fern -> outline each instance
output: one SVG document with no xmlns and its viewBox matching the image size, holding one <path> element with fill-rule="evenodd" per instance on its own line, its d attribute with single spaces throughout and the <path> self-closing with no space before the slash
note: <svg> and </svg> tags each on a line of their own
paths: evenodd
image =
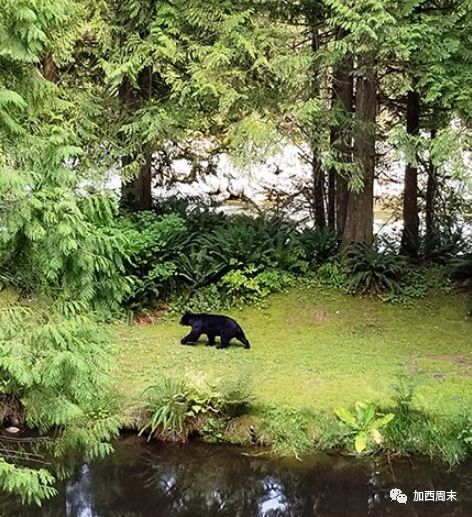
<svg viewBox="0 0 472 517">
<path fill-rule="evenodd" d="M 380 293 L 386 291 L 394 292 L 399 289 L 401 277 L 405 270 L 405 260 L 401 257 L 379 252 L 374 248 L 361 244 L 353 244 L 344 251 L 343 261 L 347 272 L 350 277 L 349 288 L 350 292 L 371 293 Z"/>
<path fill-rule="evenodd" d="M 452 278 L 458 285 L 463 287 L 469 294 L 467 305 L 468 314 L 472 316 L 472 296 L 471 298 L 470 293 L 472 290 L 472 254 L 468 254 L 461 257 L 456 258 L 451 264 L 452 268 L 451 274 Z"/>
</svg>

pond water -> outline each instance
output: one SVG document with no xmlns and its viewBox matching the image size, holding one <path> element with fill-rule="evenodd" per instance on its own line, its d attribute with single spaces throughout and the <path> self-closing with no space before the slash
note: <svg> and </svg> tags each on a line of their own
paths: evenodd
<svg viewBox="0 0 472 517">
<path fill-rule="evenodd" d="M 277 459 L 253 449 L 245 450 L 235 447 L 194 444 L 188 445 L 145 445 L 135 437 L 126 436 L 117 442 L 115 453 L 104 460 L 79 465 L 74 476 L 59 485 L 59 494 L 41 508 L 21 507 L 11 502 L 0 506 L 0 515 L 7 517 L 21 516 L 114 517 L 204 517 L 217 516 L 240 517 L 263 516 L 267 517 L 284 516 L 356 517 L 373 516 L 424 516 L 433 517 L 472 516 L 472 462 L 450 471 L 446 466 L 432 463 L 424 459 L 375 459 L 363 460 L 335 455 L 318 454 L 299 461 L 292 459 Z M 413 502 L 415 490 L 429 499 L 441 497 L 441 491 L 447 496 L 457 497 L 456 501 L 435 501 Z M 391 488 L 399 488 L 408 498 L 405 504 L 390 500 Z"/>
</svg>

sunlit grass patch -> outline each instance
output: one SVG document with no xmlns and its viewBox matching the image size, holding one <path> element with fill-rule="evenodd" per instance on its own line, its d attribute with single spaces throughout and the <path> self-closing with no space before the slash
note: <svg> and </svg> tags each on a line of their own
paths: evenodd
<svg viewBox="0 0 472 517">
<path fill-rule="evenodd" d="M 331 412 L 334 406 L 348 406 L 359 400 L 375 400 L 380 403 L 388 399 L 391 385 L 397 375 L 404 373 L 424 379 L 418 392 L 429 409 L 455 407 L 458 399 L 472 401 L 472 322 L 465 316 L 462 300 L 446 295 L 434 296 L 415 302 L 414 308 L 407 309 L 397 305 L 390 305 L 374 299 L 353 297 L 333 292 L 313 288 L 295 290 L 272 297 L 264 308 L 252 306 L 230 312 L 242 325 L 254 347 L 248 351 L 236 345 L 224 351 L 204 346 L 205 336 L 196 347 L 180 345 L 179 340 L 186 330 L 175 321 L 163 321 L 149 325 L 115 325 L 118 338 L 116 376 L 117 389 L 129 400 L 138 398 L 144 389 L 162 376 L 180 377 L 186 371 L 200 371 L 216 378 L 236 378 L 242 374 L 251 376 L 255 396 L 259 403 L 280 405 Z"/>
</svg>

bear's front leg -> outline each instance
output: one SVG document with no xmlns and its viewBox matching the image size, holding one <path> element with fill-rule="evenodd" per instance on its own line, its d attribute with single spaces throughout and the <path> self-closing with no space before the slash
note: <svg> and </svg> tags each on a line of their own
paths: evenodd
<svg viewBox="0 0 472 517">
<path fill-rule="evenodd" d="M 188 335 L 181 339 L 181 344 L 185 345 L 189 344 L 193 345 L 197 343 L 199 339 L 201 334 L 198 332 L 191 331 Z"/>
</svg>

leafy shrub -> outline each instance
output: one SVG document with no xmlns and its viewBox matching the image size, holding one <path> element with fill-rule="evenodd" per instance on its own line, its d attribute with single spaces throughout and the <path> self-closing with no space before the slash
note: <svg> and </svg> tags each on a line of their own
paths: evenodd
<svg viewBox="0 0 472 517">
<path fill-rule="evenodd" d="M 212 237 L 198 234 L 189 238 L 189 244 L 176 258 L 176 263 L 179 283 L 178 289 L 182 290 L 189 289 L 193 291 L 217 281 L 224 273 L 228 268 L 228 261 L 231 260 L 222 253 L 219 246 Z"/>
<path fill-rule="evenodd" d="M 176 381 L 165 377 L 159 384 L 149 387 L 145 392 L 147 399 L 147 406 L 150 416 L 148 421 L 139 434 L 148 433 L 148 439 L 157 438 L 166 441 L 174 441 L 183 442 L 187 441 L 190 435 L 203 433 L 205 428 L 214 428 L 217 424 L 208 422 L 215 420 L 223 421 L 242 414 L 249 408 L 251 398 L 247 391 L 247 387 L 241 382 L 232 383 L 225 385 L 216 386 L 207 382 L 201 375 L 189 381 L 185 380 Z"/>
<path fill-rule="evenodd" d="M 398 285 L 396 291 L 389 293 L 389 297 L 383 299 L 387 301 L 408 303 L 411 299 L 419 299 L 426 296 L 430 288 L 426 276 L 420 272 L 410 269 L 406 269 L 401 281 Z"/>
<path fill-rule="evenodd" d="M 209 312 L 229 309 L 231 306 L 230 300 L 217 284 L 213 284 L 193 291 L 188 295 L 183 295 L 179 297 L 172 303 L 169 306 L 168 314 L 176 316 L 186 311 L 197 312 Z"/>
<path fill-rule="evenodd" d="M 472 417 L 470 416 L 464 420 L 464 424 L 458 436 L 459 441 L 463 443 L 467 449 L 467 452 L 470 452 L 472 449 Z"/>
<path fill-rule="evenodd" d="M 371 403 L 368 404 L 360 402 L 355 403 L 355 412 L 351 412 L 344 408 L 335 409 L 335 413 L 346 429 L 345 434 L 345 438 L 349 440 L 354 440 L 354 447 L 357 453 L 361 453 L 367 448 L 374 444 L 378 446 L 383 443 L 383 437 L 380 430 L 386 427 L 396 416 L 392 413 L 383 414 Z"/>
<path fill-rule="evenodd" d="M 465 251 L 467 247 L 467 242 L 461 226 L 457 226 L 457 220 L 453 217 L 447 217 L 442 223 L 434 236 L 429 240 L 424 240 L 421 252 L 425 260 L 431 263 L 440 264 L 444 265 Z"/>
<path fill-rule="evenodd" d="M 323 286 L 343 291 L 348 290 L 349 281 L 346 272 L 342 266 L 342 265 L 336 262 L 328 262 L 328 263 L 321 265 L 316 272 L 314 276 L 314 280 L 317 285 Z"/>
<path fill-rule="evenodd" d="M 454 281 L 461 287 L 466 290 L 470 293 L 472 292 L 472 254 L 468 254 L 461 257 L 456 258 L 452 263 L 452 269 L 451 276 Z M 468 314 L 472 316 L 472 296 L 469 297 L 467 304 L 467 308 Z"/>
<path fill-rule="evenodd" d="M 266 270 L 258 271 L 254 265 L 242 270 L 236 269 L 229 272 L 217 283 L 196 290 L 189 296 L 180 297 L 171 307 L 171 312 L 181 312 L 182 310 L 205 311 L 221 310 L 247 303 L 258 303 L 270 294 L 284 290 L 294 283 L 294 276 L 288 272 L 273 270 Z"/>
<path fill-rule="evenodd" d="M 0 310 L 0 400 L 3 425 L 24 425 L 37 430 L 46 437 L 41 439 L 41 447 L 33 458 L 41 458 L 44 453 L 55 461 L 52 470 L 31 468 L 31 462 L 26 469 L 22 459 L 22 452 L 15 450 L 9 455 L 2 451 L 5 461 L 0 461 L 0 485 L 5 491 L 20 495 L 24 501 L 33 501 L 37 502 L 54 494 L 53 484 L 56 476 L 65 476 L 67 472 L 64 461 L 72 454 L 80 454 L 92 458 L 105 455 L 112 450 L 109 440 L 118 432 L 118 422 L 109 408 L 111 402 L 109 386 L 110 357 L 111 353 L 107 337 L 94 322 L 84 317 L 76 317 L 67 319 L 15 305 Z"/>
<path fill-rule="evenodd" d="M 457 464 L 464 459 L 471 448 L 469 439 L 471 416 L 462 410 L 454 415 L 449 410 L 447 418 L 438 414 L 433 415 L 426 411 L 421 409 L 415 401 L 415 392 L 418 385 L 418 379 L 401 378 L 399 382 L 393 386 L 394 390 L 393 405 L 392 409 L 395 413 L 395 418 L 385 431 L 385 437 L 389 449 L 399 451 L 403 453 L 427 455 L 434 457 L 440 457 L 451 465 Z"/>
<path fill-rule="evenodd" d="M 373 292 L 379 295 L 384 302 L 395 303 L 401 303 L 408 307 L 412 305 L 412 300 L 423 298 L 432 290 L 439 290 L 446 293 L 451 291 L 451 282 L 448 276 L 448 269 L 442 266 L 413 267 L 406 264 L 403 258 L 393 256 L 396 273 L 398 265 L 401 269 L 401 275 L 395 273 L 393 280 L 388 272 L 381 274 L 387 276 L 382 289 L 375 283 L 379 280 L 376 275 L 374 279 L 375 288 Z M 364 282 L 364 276 L 350 278 L 351 271 L 344 262 L 330 261 L 323 264 L 313 272 L 303 277 L 300 281 L 303 285 L 309 285 L 313 287 L 326 287 L 343 292 L 367 292 L 368 286 L 361 284 L 357 287 L 357 282 Z M 361 273 L 364 269 L 378 267 L 369 264 L 358 265 Z M 390 289 L 386 286 L 389 281 Z M 356 258 L 355 264 L 359 263 Z M 398 258 L 398 264 L 395 263 Z"/>
<path fill-rule="evenodd" d="M 92 309 L 105 317 L 115 312 L 130 289 L 131 283 L 125 274 L 124 262 L 129 244 L 127 235 L 116 230 L 112 224 L 116 204 L 113 199 L 102 196 L 79 198 L 65 187 L 59 187 L 50 191 L 39 189 L 28 194 L 25 200 L 21 195 L 13 205 L 15 210 L 2 211 L 1 215 L 4 227 L 0 234 L 0 267 L 4 272 L 3 281 L 9 278 L 14 286 L 25 292 L 44 292 L 53 297 L 57 308 L 67 315 Z"/>
<path fill-rule="evenodd" d="M 184 220 L 177 215 L 173 214 L 157 217 L 149 212 L 141 212 L 129 215 L 121 219 L 117 224 L 120 231 L 127 236 L 129 242 L 127 268 L 127 273 L 135 279 L 133 290 L 127 300 L 127 305 L 131 308 L 150 305 L 158 298 L 163 298 L 172 291 L 176 280 L 178 266 L 176 262 L 179 255 L 185 248 L 188 238 L 187 231 Z"/>
<path fill-rule="evenodd" d="M 421 268 L 406 267 L 396 291 L 390 292 L 381 298 L 385 301 L 393 303 L 402 303 L 408 306 L 412 306 L 412 300 L 423 298 L 432 290 L 440 290 L 447 293 L 451 292 L 451 283 L 448 277 L 446 269 L 440 266 Z"/>
<path fill-rule="evenodd" d="M 254 264 L 260 267 L 276 268 L 291 271 L 298 271 L 307 267 L 304 260 L 305 252 L 297 237 L 296 226 L 292 223 L 277 217 L 267 217 L 261 216 L 256 218 L 242 215 L 228 216 L 224 222 L 199 239 L 199 244 L 210 254 L 218 255 L 225 263 L 227 268 L 240 268 Z"/>
<path fill-rule="evenodd" d="M 11 279 L 10 285 L 25 293 L 44 293 L 53 300 L 57 309 L 65 315 L 93 310 L 105 317 L 111 316 L 120 306 L 130 287 L 130 283 L 124 272 L 123 262 L 127 243 L 122 233 L 114 231 L 113 222 L 117 209 L 117 201 L 114 196 L 90 191 L 84 185 L 83 171 L 76 161 L 82 150 L 76 146 L 77 140 L 69 124 L 61 123 L 63 112 L 49 95 L 40 101 L 49 88 L 40 82 L 29 83 L 28 89 L 35 89 L 37 97 L 30 107 L 28 117 L 21 116 L 21 124 L 15 123 L 16 128 L 7 157 L 2 142 L 0 184 L 0 265 L 3 281 Z M 44 16 L 30 11 L 30 20 L 51 19 L 50 13 Z M 42 29 L 34 28 L 26 39 L 41 37 Z M 53 107 L 46 124 L 43 102 Z M 21 38 L 15 37 L 14 41 L 21 47 Z M 26 58 L 25 63 L 34 60 L 32 56 Z M 42 55 L 41 45 L 36 45 Z"/>
<path fill-rule="evenodd" d="M 255 266 L 250 266 L 242 270 L 233 270 L 226 274 L 221 280 L 219 284 L 227 297 L 230 304 L 245 303 L 254 303 L 259 301 L 266 297 L 270 294 L 284 289 L 293 283 L 293 276 L 286 272 L 273 270 L 264 270 L 259 272 Z"/>
<path fill-rule="evenodd" d="M 160 385 L 152 386 L 147 390 L 155 392 L 155 400 L 150 399 L 148 403 L 151 407 L 152 414 L 148 422 L 140 432 L 149 431 L 149 440 L 158 433 L 163 440 L 181 437 L 185 442 L 189 432 L 185 425 L 189 415 L 186 414 L 191 410 L 187 388 L 183 382 L 179 382 L 168 379 L 163 379 Z"/>
<path fill-rule="evenodd" d="M 344 251 L 343 261 L 347 274 L 351 277 L 349 283 L 348 287 L 351 292 L 370 293 L 381 293 L 387 291 L 393 292 L 399 289 L 402 276 L 404 274 L 406 263 L 402 257 L 380 252 L 374 248 L 363 244 L 353 244 Z"/>
<path fill-rule="evenodd" d="M 311 267 L 325 263 L 337 253 L 339 246 L 339 237 L 336 233 L 329 230 L 305 229 L 300 232 L 297 238 L 302 245 L 305 251 L 305 257 Z"/>
<path fill-rule="evenodd" d="M 225 213 L 216 211 L 213 206 L 203 203 L 199 197 L 191 198 L 171 197 L 166 199 L 162 199 L 154 202 L 153 212 L 158 216 L 165 216 L 171 214 L 179 216 L 185 223 L 190 233 L 200 232 L 207 233 L 225 222 L 228 217 Z"/>
<path fill-rule="evenodd" d="M 314 447 L 316 431 L 316 423 L 315 415 L 307 410 L 301 410 L 290 408 L 283 408 L 271 406 L 266 406 L 262 408 L 262 426 L 267 439 L 275 453 L 283 455 L 293 455 L 296 457 L 313 451 Z"/>
<path fill-rule="evenodd" d="M 203 307 L 220 308 L 239 303 L 256 302 L 273 292 L 283 289 L 293 280 L 291 275 L 304 274 L 308 268 L 307 253 L 313 262 L 333 250 L 333 237 L 310 230 L 299 232 L 295 223 L 276 217 L 223 216 L 198 207 L 190 208 L 185 204 L 178 207 L 179 212 L 157 215 L 153 212 L 125 215 L 117 226 L 133 244 L 126 253 L 131 257 L 127 264 L 127 274 L 135 278 L 134 290 L 128 301 L 128 306 L 133 309 L 152 307 L 160 300 L 180 300 L 179 305 L 195 306 L 201 311 Z"/>
<path fill-rule="evenodd" d="M 451 275 L 452 279 L 456 282 L 462 287 L 468 289 L 472 289 L 472 254 L 468 254 L 461 257 L 455 258 L 451 263 L 452 268 Z"/>
</svg>

